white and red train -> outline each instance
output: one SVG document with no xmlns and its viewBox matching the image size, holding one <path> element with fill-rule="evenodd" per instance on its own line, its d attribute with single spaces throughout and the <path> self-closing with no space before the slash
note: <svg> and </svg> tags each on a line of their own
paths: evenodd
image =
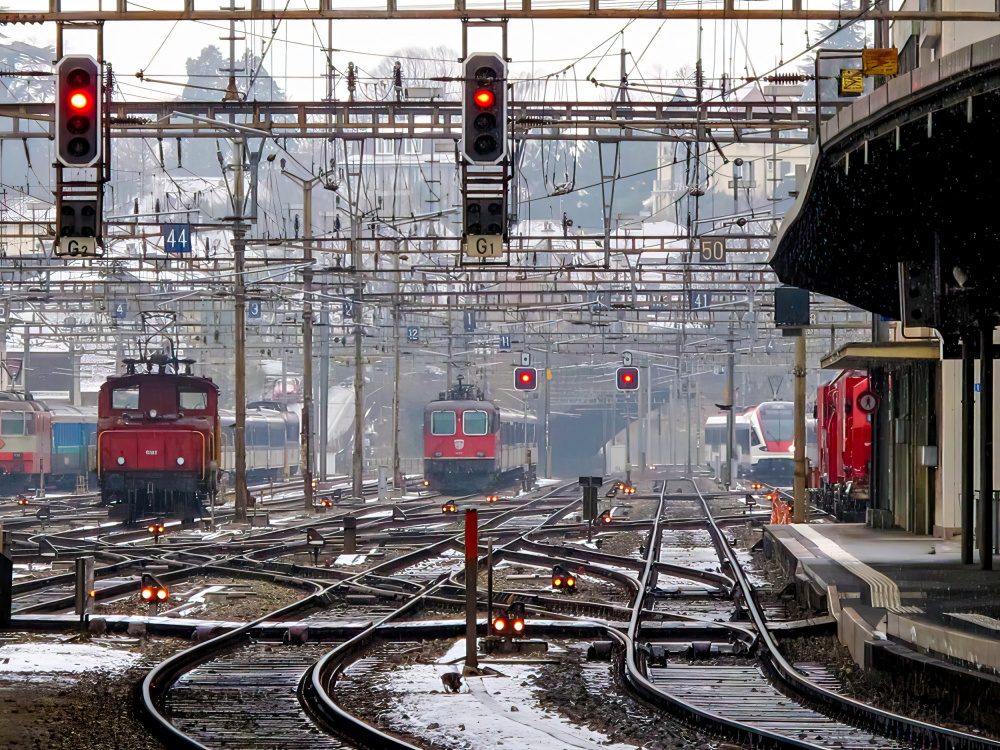
<svg viewBox="0 0 1000 750">
<path fill-rule="evenodd" d="M 781 486 L 791 485 L 794 474 L 794 406 L 793 402 L 773 401 L 760 404 L 734 416 L 734 440 L 733 457 L 738 463 L 738 475 Z M 726 459 L 727 447 L 727 415 L 716 415 L 706 421 L 704 441 L 707 463 L 713 469 Z M 806 418 L 807 437 L 805 453 L 815 461 L 816 419 Z"/>
<path fill-rule="evenodd" d="M 522 476 L 526 464 L 532 472 L 537 454 L 536 417 L 500 408 L 471 385 L 463 385 L 460 376 L 458 385 L 440 394 L 439 399 L 427 405 L 424 412 L 424 478 L 428 488 L 439 491 L 482 491 Z"/>
</svg>

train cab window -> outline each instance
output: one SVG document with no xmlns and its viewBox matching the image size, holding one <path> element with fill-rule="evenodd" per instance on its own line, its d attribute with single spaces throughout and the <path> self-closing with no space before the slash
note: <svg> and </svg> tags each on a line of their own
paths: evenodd
<svg viewBox="0 0 1000 750">
<path fill-rule="evenodd" d="M 21 436 L 33 434 L 33 421 L 30 413 L 20 412 L 3 412 L 0 416 L 0 435 L 7 436 Z"/>
<path fill-rule="evenodd" d="M 750 443 L 751 447 L 755 447 L 760 446 L 761 442 L 758 435 L 756 430 L 751 429 L 750 434 Z"/>
<path fill-rule="evenodd" d="M 452 411 L 435 411 L 431 413 L 431 433 L 434 435 L 454 435 L 456 432 L 456 414 Z"/>
<path fill-rule="evenodd" d="M 178 393 L 179 409 L 182 411 L 193 411 L 204 410 L 208 408 L 208 394 L 204 391 L 187 388 L 178 388 Z"/>
<path fill-rule="evenodd" d="M 111 409 L 136 410 L 139 408 L 139 386 L 124 388 L 117 388 L 112 390 L 111 399 Z"/>
<path fill-rule="evenodd" d="M 488 424 L 488 417 L 486 412 L 482 411 L 465 411 L 463 414 L 463 431 L 464 435 L 469 436 L 483 435 L 487 434 Z"/>
<path fill-rule="evenodd" d="M 286 440 L 285 428 L 283 423 L 275 421 L 269 424 L 270 448 L 283 448 Z"/>
<path fill-rule="evenodd" d="M 291 442 L 297 442 L 299 438 L 298 426 L 296 422 L 289 420 L 285 422 L 286 441 Z"/>
</svg>

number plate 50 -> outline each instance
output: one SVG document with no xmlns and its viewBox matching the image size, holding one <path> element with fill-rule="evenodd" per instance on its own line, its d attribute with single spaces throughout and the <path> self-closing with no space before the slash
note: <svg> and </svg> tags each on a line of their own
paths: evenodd
<svg viewBox="0 0 1000 750">
<path fill-rule="evenodd" d="M 700 239 L 699 260 L 700 264 L 722 264 L 726 262 L 726 248 L 725 239 L 721 238 L 704 237 Z"/>
</svg>

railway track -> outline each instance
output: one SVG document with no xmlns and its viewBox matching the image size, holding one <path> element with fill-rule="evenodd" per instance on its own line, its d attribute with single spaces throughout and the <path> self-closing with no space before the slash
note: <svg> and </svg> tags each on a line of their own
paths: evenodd
<svg viewBox="0 0 1000 750">
<path fill-rule="evenodd" d="M 776 645 L 748 578 L 715 517 L 740 518 L 741 498 L 725 494 L 705 495 L 693 480 L 662 482 L 653 520 L 619 524 L 618 530 L 645 530 L 641 558 L 603 553 L 578 542 L 585 530 L 578 524 L 557 524 L 578 500 L 559 488 L 540 498 L 481 509 L 481 530 L 495 536 L 495 559 L 543 568 L 557 561 L 586 567 L 586 574 L 611 581 L 627 594 L 629 604 L 553 597 L 543 589 L 503 594 L 525 602 L 529 615 L 542 615 L 552 623 L 532 627 L 537 634 L 557 634 L 560 621 L 573 628 L 584 617 L 594 631 L 622 646 L 626 684 L 643 698 L 704 733 L 726 736 L 743 744 L 790 748 L 862 748 L 933 747 L 1000 750 L 1000 743 L 883 712 L 845 697 L 834 675 L 818 664 L 787 664 Z M 442 536 L 428 545 L 405 552 L 325 588 L 312 581 L 314 594 L 266 619 L 318 623 L 337 617 L 370 622 L 370 627 L 344 643 L 289 646 L 252 640 L 252 625 L 181 654 L 150 673 L 143 687 L 144 705 L 153 731 L 176 747 L 269 747 L 257 743 L 261 737 L 278 747 L 361 747 L 394 749 L 414 747 L 353 716 L 338 705 L 338 696 L 355 701 L 368 683 L 367 675 L 401 650 L 418 648 L 424 639 L 450 638 L 465 631 L 460 621 L 419 623 L 420 610 L 458 610 L 464 605 L 463 561 L 457 536 Z M 414 527 L 437 528 L 433 514 L 413 514 Z M 561 543 L 545 542 L 555 529 L 571 536 Z"/>
<path fill-rule="evenodd" d="M 432 582 L 445 577 L 455 557 L 441 554 L 455 545 L 454 539 L 398 556 L 327 588 L 313 582 L 313 593 L 296 603 L 240 629 L 189 649 L 153 670 L 143 684 L 143 703 L 148 721 L 156 736 L 172 747 L 270 747 L 259 744 L 262 738 L 280 748 L 317 747 L 343 747 L 332 735 L 324 734 L 317 740 L 317 726 L 300 707 L 295 693 L 307 670 L 313 667 L 320 652 L 330 652 L 330 645 L 287 646 L 255 641 L 250 635 L 255 625 L 267 619 L 298 620 L 307 625 L 338 617 L 368 619 L 384 612 L 383 620 L 397 616 L 434 586 Z M 485 525 L 513 514 L 516 509 L 538 503 L 534 498 L 511 507 L 491 506 L 485 513 Z M 370 521 L 369 528 L 395 523 L 391 516 Z M 416 520 L 436 521 L 441 515 L 436 516 Z M 377 602 L 397 600 L 395 606 Z M 407 602 L 400 608 L 400 598 Z"/>
</svg>

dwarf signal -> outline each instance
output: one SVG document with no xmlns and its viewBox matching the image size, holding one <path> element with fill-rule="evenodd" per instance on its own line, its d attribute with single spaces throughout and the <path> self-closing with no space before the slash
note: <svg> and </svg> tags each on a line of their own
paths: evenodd
<svg viewBox="0 0 1000 750">
<path fill-rule="evenodd" d="M 571 590 L 575 589 L 576 579 L 572 574 L 567 572 L 563 566 L 558 564 L 553 566 L 552 575 L 552 584 L 553 588 L 565 590 Z"/>
<path fill-rule="evenodd" d="M 141 590 L 140 594 L 142 599 L 150 604 L 151 613 L 155 615 L 155 609 L 156 605 L 167 601 L 169 597 L 169 590 L 164 586 L 151 574 L 143 573 L 141 580 Z"/>
</svg>

